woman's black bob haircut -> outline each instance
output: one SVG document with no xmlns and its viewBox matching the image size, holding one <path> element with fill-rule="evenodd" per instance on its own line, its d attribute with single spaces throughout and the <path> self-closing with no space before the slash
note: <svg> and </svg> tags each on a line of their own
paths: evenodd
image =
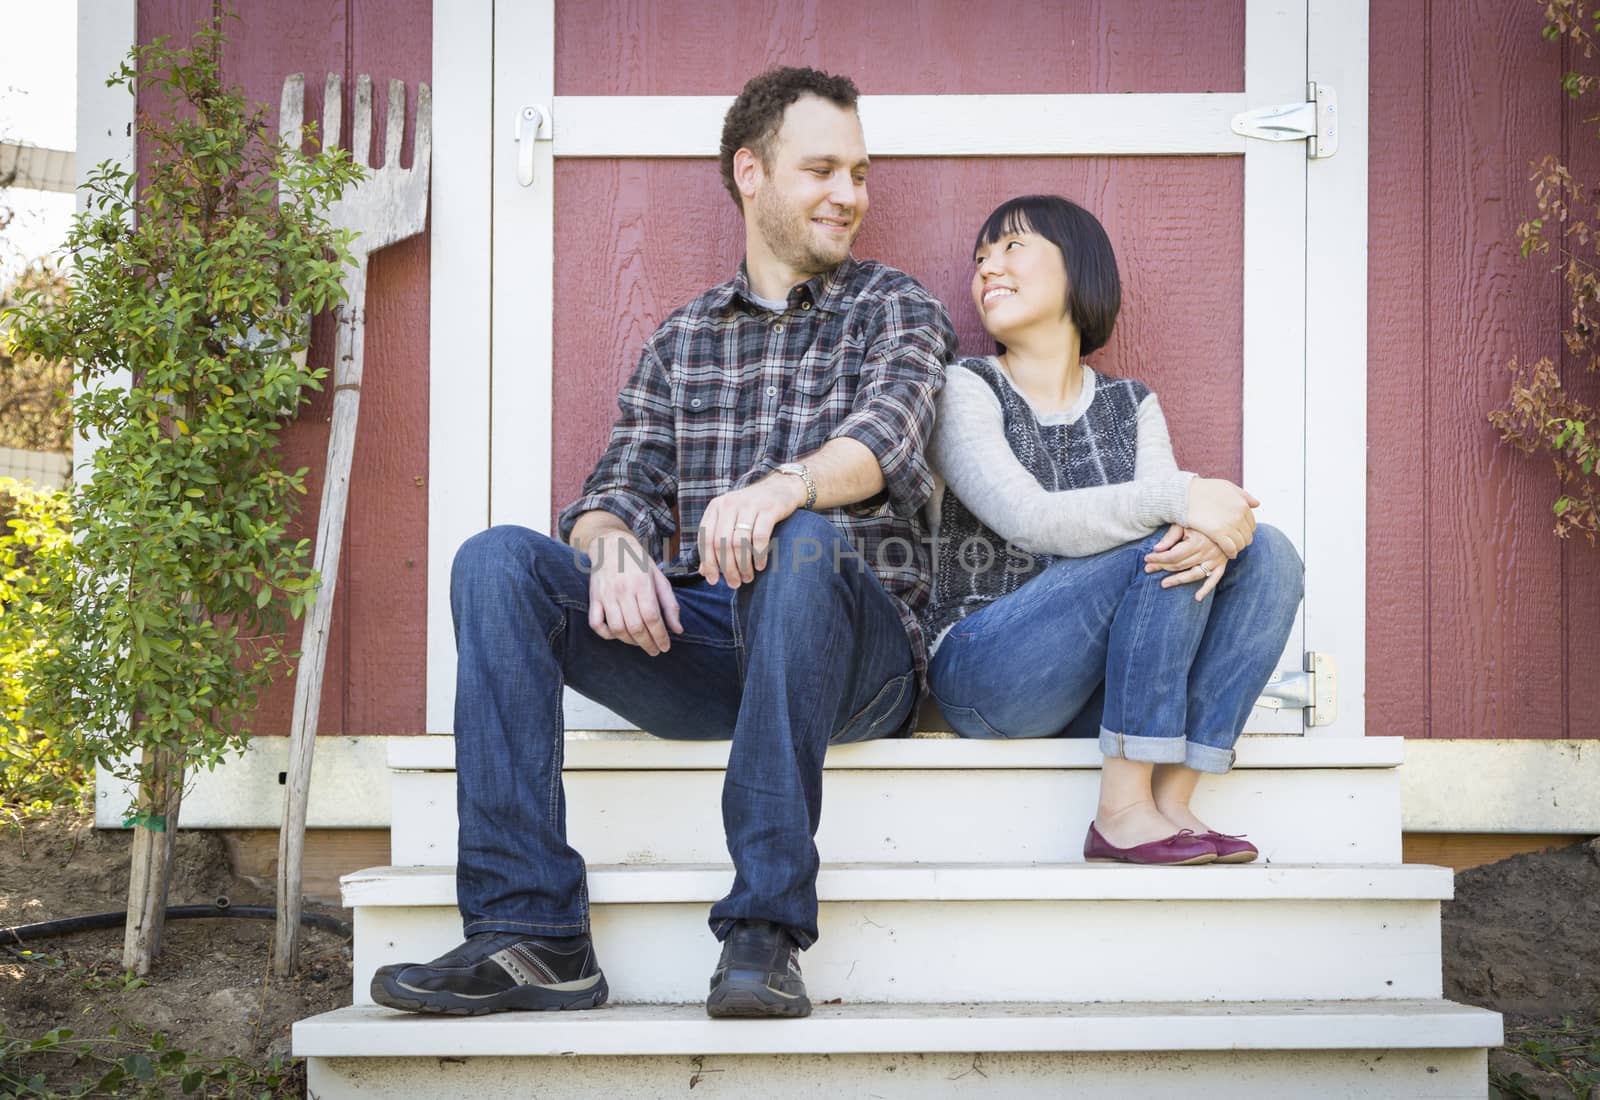
<svg viewBox="0 0 1600 1100">
<path fill-rule="evenodd" d="M 1086 356 L 1105 345 L 1111 335 L 1120 306 L 1120 280 L 1113 248 L 1101 223 L 1089 211 L 1058 195 L 1026 195 L 1009 200 L 994 210 L 979 229 L 973 253 L 1009 234 L 1032 232 L 1049 240 L 1062 251 L 1066 271 L 1067 295 L 1065 310 L 1080 333 L 1080 355 Z M 1006 348 L 996 341 L 997 352 L 1004 353 Z"/>
</svg>

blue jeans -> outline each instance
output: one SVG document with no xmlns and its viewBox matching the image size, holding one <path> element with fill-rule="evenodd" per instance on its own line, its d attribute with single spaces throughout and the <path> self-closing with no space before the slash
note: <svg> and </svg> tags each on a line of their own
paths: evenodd
<svg viewBox="0 0 1600 1100">
<path fill-rule="evenodd" d="M 513 931 L 559 936 L 584 933 L 589 925 L 584 859 L 567 843 L 562 779 L 564 683 L 660 737 L 695 740 L 733 739 L 722 797 L 723 819 L 735 874 L 731 891 L 711 909 L 711 930 L 722 940 L 736 919 L 764 919 L 785 925 L 805 947 L 817 938 L 815 833 L 820 820 L 823 758 L 828 744 L 891 735 L 907 722 L 917 694 L 910 644 L 894 602 L 836 527 L 813 512 L 799 512 L 777 525 L 767 567 L 737 590 L 693 576 L 672 579 L 684 630 L 659 657 L 630 644 L 602 639 L 590 629 L 588 561 L 567 546 L 523 527 L 501 526 L 480 533 L 463 544 L 452 566 L 451 597 L 458 653 L 455 723 L 459 823 L 458 900 L 466 932 Z"/>
<path fill-rule="evenodd" d="M 1287 536 L 1262 524 L 1250 545 L 1231 562 L 1214 592 L 1197 603 L 1194 583 L 1162 589 L 1163 572 L 1145 574 L 1143 558 L 1161 538 L 1159 533 L 1094 556 L 1057 560 L 1020 588 L 954 624 L 939 646 L 929 669 L 931 690 L 952 727 L 965 737 L 1012 738 L 1097 735 L 1104 755 L 1157 763 L 1182 763 L 1199 771 L 1222 773 L 1232 768 L 1236 740 L 1285 647 L 1303 591 L 1303 565 Z"/>
</svg>

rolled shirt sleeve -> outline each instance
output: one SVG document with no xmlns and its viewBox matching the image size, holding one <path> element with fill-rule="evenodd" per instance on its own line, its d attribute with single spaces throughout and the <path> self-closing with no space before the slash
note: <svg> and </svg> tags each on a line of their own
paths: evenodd
<svg viewBox="0 0 1600 1100">
<path fill-rule="evenodd" d="M 582 495 L 559 514 L 558 529 L 563 542 L 568 540 L 579 517 L 586 512 L 600 510 L 619 517 L 641 541 L 653 560 L 662 561 L 666 542 L 676 530 L 673 508 L 678 489 L 675 425 L 668 374 L 653 347 L 647 345 L 631 378 L 618 396 L 619 416 L 612 428 L 606 449 L 582 487 Z"/>
<path fill-rule="evenodd" d="M 934 481 L 925 453 L 934 421 L 935 399 L 943 384 L 945 367 L 956 355 L 956 337 L 947 312 L 937 300 L 918 287 L 915 292 L 894 295 L 885 300 L 877 330 L 873 335 L 862 364 L 860 382 L 850 414 L 830 434 L 829 438 L 851 437 L 866 446 L 877 457 L 894 513 L 907 517 L 914 516 L 932 496 Z"/>
</svg>

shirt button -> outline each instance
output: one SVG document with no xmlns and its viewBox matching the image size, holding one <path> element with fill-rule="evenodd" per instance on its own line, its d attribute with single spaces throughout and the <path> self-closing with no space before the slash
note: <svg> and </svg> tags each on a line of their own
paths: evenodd
<svg viewBox="0 0 1600 1100">
<path fill-rule="evenodd" d="M 690 400 L 690 406 L 694 408 L 699 408 L 702 404 L 702 400 L 698 398 L 695 398 Z"/>
<path fill-rule="evenodd" d="M 775 333 L 782 333 L 784 330 L 784 326 L 781 322 L 773 324 L 772 328 Z"/>
<path fill-rule="evenodd" d="M 767 396 L 776 396 L 778 392 L 778 387 L 775 385 L 771 385 L 767 387 L 766 392 Z"/>
<path fill-rule="evenodd" d="M 810 302 L 802 302 L 802 310 L 810 310 L 812 307 Z"/>
</svg>

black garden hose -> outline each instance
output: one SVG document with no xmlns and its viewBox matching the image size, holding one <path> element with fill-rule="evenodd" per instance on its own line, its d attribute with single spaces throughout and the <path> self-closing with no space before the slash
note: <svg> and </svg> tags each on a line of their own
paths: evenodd
<svg viewBox="0 0 1600 1100">
<path fill-rule="evenodd" d="M 123 911 L 78 916 L 0 929 L 0 944 L 11 944 L 81 932 L 122 927 L 126 925 L 127 913 Z M 276 910 L 274 906 L 233 905 L 227 897 L 219 897 L 213 904 L 169 906 L 165 911 L 165 920 L 227 918 L 276 920 Z M 333 916 L 310 912 L 302 912 L 300 923 L 350 939 L 353 934 L 350 924 Z"/>
</svg>

